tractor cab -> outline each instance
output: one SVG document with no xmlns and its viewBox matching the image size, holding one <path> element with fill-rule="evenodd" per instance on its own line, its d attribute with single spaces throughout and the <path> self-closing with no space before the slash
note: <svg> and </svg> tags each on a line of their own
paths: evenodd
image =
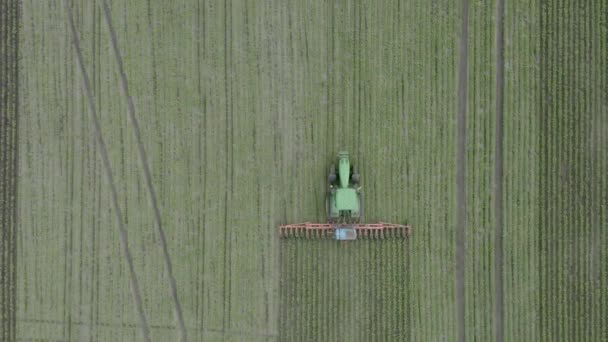
<svg viewBox="0 0 608 342">
<path fill-rule="evenodd" d="M 343 151 L 338 154 L 338 170 L 333 163 L 328 176 L 329 189 L 326 202 L 327 215 L 329 222 L 359 222 L 361 218 L 361 200 L 359 190 L 359 175 L 350 161 L 348 152 Z"/>
</svg>

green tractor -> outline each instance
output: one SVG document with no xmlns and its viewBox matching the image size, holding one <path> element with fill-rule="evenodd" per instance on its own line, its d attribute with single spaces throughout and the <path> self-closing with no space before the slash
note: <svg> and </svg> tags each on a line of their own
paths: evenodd
<svg viewBox="0 0 608 342">
<path fill-rule="evenodd" d="M 362 217 L 362 203 L 360 189 L 360 176 L 350 161 L 348 152 L 343 151 L 338 154 L 338 164 L 337 173 L 335 164 L 332 164 L 328 177 L 329 189 L 327 194 L 326 203 L 327 216 L 328 222 L 353 223 L 357 223 L 361 221 Z"/>
</svg>

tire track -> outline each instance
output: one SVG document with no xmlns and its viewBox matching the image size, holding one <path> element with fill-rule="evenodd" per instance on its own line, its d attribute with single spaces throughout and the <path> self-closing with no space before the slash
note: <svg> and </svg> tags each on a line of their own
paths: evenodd
<svg viewBox="0 0 608 342">
<path fill-rule="evenodd" d="M 463 342 L 466 340 L 465 322 L 465 290 L 466 222 L 467 209 L 466 196 L 466 138 L 467 132 L 466 125 L 468 90 L 468 42 L 469 0 L 462 0 L 461 27 L 458 58 L 459 58 L 458 75 L 458 106 L 457 129 L 457 169 L 456 184 L 457 205 L 456 246 L 456 303 L 457 301 L 456 320 L 458 323 L 458 341 Z"/>
<path fill-rule="evenodd" d="M 231 242 L 230 227 L 228 211 L 231 209 L 229 203 L 232 203 L 232 192 L 234 188 L 234 149 L 233 145 L 234 139 L 233 114 L 232 67 L 232 24 L 231 11 L 232 5 L 230 1 L 226 0 L 224 3 L 224 73 L 226 108 L 225 157 L 230 156 L 230 162 L 226 161 L 226 176 L 230 175 L 230 187 L 226 186 L 224 196 L 224 239 L 223 243 L 224 249 L 224 255 L 223 259 L 224 267 L 223 278 L 223 314 L 222 325 L 223 329 L 230 328 L 230 318 L 231 276 Z"/>
<path fill-rule="evenodd" d="M 72 37 L 72 42 L 76 51 L 78 63 L 82 74 L 84 88 L 88 98 L 89 112 L 94 125 L 95 136 L 100 148 L 100 152 L 106 176 L 111 193 L 111 197 L 116 217 L 116 223 L 119 230 L 121 243 L 128 268 L 130 283 L 136 307 L 142 326 L 142 331 L 145 341 L 150 341 L 150 333 L 147 318 L 144 311 L 141 297 L 141 293 L 134 269 L 131 253 L 129 249 L 128 244 L 126 228 L 124 227 L 122 211 L 118 203 L 117 192 L 107 152 L 105 143 L 102 136 L 99 122 L 97 116 L 94 100 L 89 81 L 88 75 L 85 68 L 79 40 L 75 26 L 72 11 L 69 0 L 65 0 L 64 2 L 68 23 L 71 29 Z"/>
<path fill-rule="evenodd" d="M 143 170 L 145 181 L 154 215 L 155 225 L 159 238 L 163 254 L 163 258 L 170 285 L 170 293 L 174 306 L 174 310 L 180 335 L 180 341 L 188 341 L 187 332 L 185 326 L 180 302 L 178 296 L 177 287 L 173 272 L 165 234 L 162 224 L 160 211 L 152 181 L 150 168 L 140 133 L 139 125 L 135 115 L 135 110 L 133 100 L 129 93 L 127 78 L 124 70 L 122 58 L 117 44 L 116 33 L 112 24 L 111 14 L 108 6 L 106 0 L 99 0 L 100 4 L 103 10 L 107 28 L 109 32 L 112 49 L 114 53 L 118 67 L 123 93 L 127 101 L 129 118 L 137 144 L 140 163 Z"/>
<path fill-rule="evenodd" d="M 496 19 L 496 74 L 495 78 L 496 86 L 495 90 L 496 94 L 495 99 L 495 126 L 496 131 L 495 135 L 494 180 L 494 201 L 495 206 L 494 213 L 495 217 L 494 244 L 495 255 L 494 264 L 494 284 L 495 304 L 494 306 L 495 338 L 497 342 L 502 342 L 504 339 L 504 315 L 503 252 L 503 138 L 504 80 L 504 0 L 497 0 Z"/>
<path fill-rule="evenodd" d="M 10 323 L 6 317 L 8 316 L 5 308 L 9 289 L 5 286 L 7 275 L 7 261 L 5 257 L 7 246 L 8 221 L 7 216 L 8 212 L 7 203 L 8 192 L 5 185 L 10 181 L 7 174 L 8 160 L 8 152 L 10 148 L 8 145 L 8 86 L 8 69 L 9 59 L 7 34 L 9 21 L 7 7 L 9 2 L 3 2 L 0 14 L 0 225 L 2 237 L 0 243 L 0 263 L 2 267 L 0 271 L 0 281 L 2 285 L 0 296 L 2 327 L 2 331 L 3 335 Z"/>
<path fill-rule="evenodd" d="M 199 175 L 199 186 L 202 186 L 202 192 L 201 196 L 204 208 L 206 204 L 207 186 L 207 172 L 202 171 L 207 167 L 207 120 L 206 95 L 201 78 L 201 64 L 205 55 L 205 23 L 206 5 L 201 6 L 201 1 L 197 0 L 197 10 L 196 30 L 199 36 L 204 38 L 201 45 L 201 39 L 196 40 L 197 89 L 199 99 L 199 107 L 202 108 L 202 118 L 198 128 L 199 132 L 197 142 L 197 152 L 202 161 L 199 165 L 198 171 Z M 205 274 L 205 229 L 206 215 L 204 210 L 203 213 L 198 212 L 197 219 L 197 227 L 199 227 L 197 237 L 197 245 L 203 246 L 200 258 L 197 258 L 196 269 L 196 284 L 200 284 L 196 291 L 195 302 L 195 321 L 197 325 L 201 324 L 197 330 L 204 331 L 205 327 L 204 302 L 204 296 L 205 284 L 204 277 L 199 276 Z M 148 17 L 148 23 L 152 34 L 151 9 L 149 6 Z M 201 24 L 201 16 L 203 21 Z"/>
</svg>

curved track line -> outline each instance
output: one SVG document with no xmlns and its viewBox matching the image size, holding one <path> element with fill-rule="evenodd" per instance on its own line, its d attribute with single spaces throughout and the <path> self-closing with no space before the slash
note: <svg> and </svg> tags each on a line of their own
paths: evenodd
<svg viewBox="0 0 608 342">
<path fill-rule="evenodd" d="M 150 341 L 150 331 L 146 316 L 143 307 L 140 290 L 134 268 L 131 254 L 128 245 L 128 239 L 126 229 L 123 222 L 122 212 L 118 204 L 117 193 L 107 152 L 105 142 L 103 138 L 95 107 L 94 98 L 91 90 L 89 78 L 84 65 L 83 57 L 77 32 L 74 24 L 73 15 L 70 5 L 69 0 L 64 0 L 64 2 L 67 18 L 72 34 L 72 40 L 77 56 L 78 63 L 82 74 L 84 89 L 87 95 L 89 111 L 94 127 L 94 134 L 100 147 L 99 151 L 102 159 L 106 179 L 110 188 L 112 204 L 114 208 L 117 226 L 120 232 L 120 238 L 123 252 L 127 262 L 131 288 L 136 307 L 141 323 L 142 331 L 145 341 Z"/>
</svg>

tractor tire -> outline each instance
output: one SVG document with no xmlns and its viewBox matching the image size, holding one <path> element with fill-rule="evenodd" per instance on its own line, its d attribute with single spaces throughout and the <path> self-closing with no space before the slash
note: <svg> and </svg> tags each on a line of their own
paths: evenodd
<svg viewBox="0 0 608 342">
<path fill-rule="evenodd" d="M 360 176 L 359 173 L 355 172 L 354 171 L 351 177 L 351 180 L 354 185 L 358 185 L 360 180 Z"/>
<path fill-rule="evenodd" d="M 330 170 L 328 177 L 328 182 L 330 186 L 336 184 L 337 178 L 336 169 L 334 164 L 332 164 Z"/>
</svg>

